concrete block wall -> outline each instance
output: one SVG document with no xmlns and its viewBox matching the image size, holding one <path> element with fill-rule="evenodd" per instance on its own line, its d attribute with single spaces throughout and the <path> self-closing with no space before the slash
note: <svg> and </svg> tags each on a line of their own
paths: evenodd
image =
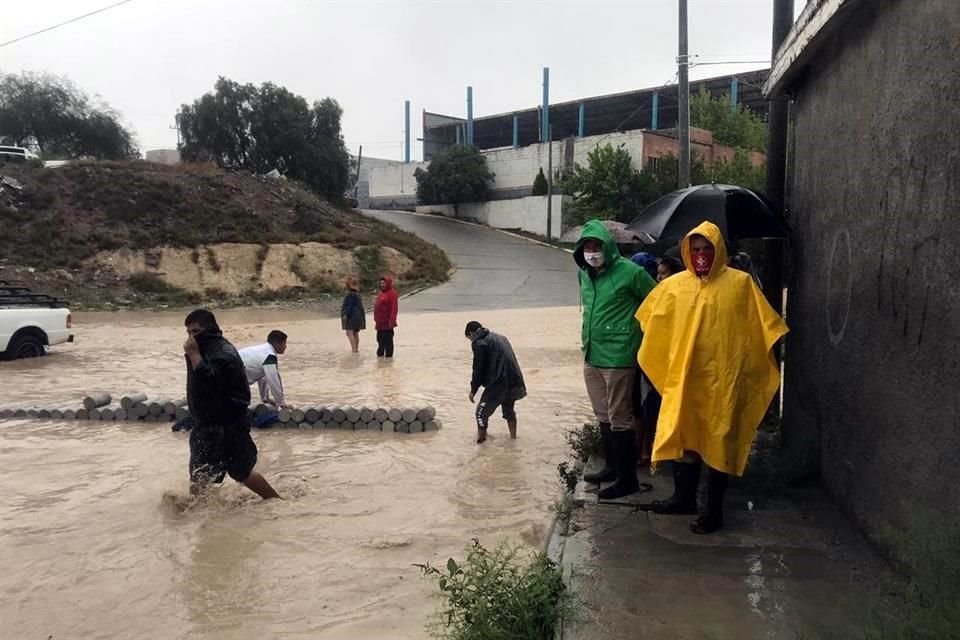
<svg viewBox="0 0 960 640">
<path fill-rule="evenodd" d="M 410 207 L 416 205 L 416 181 L 413 173 L 419 168 L 427 169 L 429 162 L 412 162 L 395 164 L 371 168 L 369 174 L 369 206 L 373 208 L 383 208 Z"/>
<path fill-rule="evenodd" d="M 825 486 L 872 537 L 897 547 L 909 540 L 925 546 L 938 531 L 960 530 L 960 487 L 954 470 L 960 439 L 960 293 L 955 272 L 960 254 L 960 150 L 953 134 L 960 129 L 960 66 L 955 65 L 960 19 L 956 0 L 929 0 L 925 2 L 860 3 L 843 31 L 814 56 L 791 90 L 795 138 L 790 208 L 793 277 L 789 285 L 784 421 L 784 441 L 801 456 L 818 461 Z"/>
<path fill-rule="evenodd" d="M 522 198 L 530 195 L 534 179 L 541 167 L 546 174 L 548 165 L 548 144 L 535 144 L 515 149 L 509 148 L 484 151 L 488 167 L 495 175 L 491 185 L 491 200 Z M 429 162 L 419 162 L 370 169 L 370 205 L 374 208 L 384 208 L 416 204 L 416 182 L 413 174 L 417 168 L 427 168 Z M 610 144 L 616 147 L 622 144 L 632 157 L 636 168 L 642 168 L 644 160 L 644 131 L 638 130 L 574 139 L 573 163 L 583 164 L 587 163 L 587 154 L 596 147 Z M 564 141 L 554 141 L 552 153 L 554 170 L 561 171 L 564 161 Z"/>
<path fill-rule="evenodd" d="M 547 236 L 547 196 L 529 196 L 524 198 L 452 205 L 417 206 L 417 211 L 423 213 L 438 213 L 448 217 L 472 221 L 501 229 L 519 230 L 545 237 Z M 563 195 L 552 196 L 551 224 L 552 238 L 559 238 L 562 233 L 562 212 L 565 200 Z"/>
</svg>

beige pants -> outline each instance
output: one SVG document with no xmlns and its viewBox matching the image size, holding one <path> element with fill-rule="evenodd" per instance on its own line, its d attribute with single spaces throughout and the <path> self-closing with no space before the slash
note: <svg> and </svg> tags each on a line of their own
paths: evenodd
<svg viewBox="0 0 960 640">
<path fill-rule="evenodd" d="M 585 362 L 584 367 L 584 378 L 587 391 L 594 413 L 599 421 L 609 423 L 614 431 L 634 430 L 634 422 L 632 402 L 632 387 L 636 368 L 597 368 Z"/>
</svg>

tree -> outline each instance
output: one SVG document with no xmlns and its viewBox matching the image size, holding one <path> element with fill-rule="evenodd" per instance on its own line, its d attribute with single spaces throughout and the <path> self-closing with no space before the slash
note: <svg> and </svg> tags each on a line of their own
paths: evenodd
<svg viewBox="0 0 960 640">
<path fill-rule="evenodd" d="M 616 148 L 609 144 L 588 152 L 586 166 L 577 164 L 571 174 L 565 178 L 563 185 L 564 192 L 573 195 L 576 208 L 582 218 L 618 219 L 622 221 L 633 218 L 651 188 L 650 183 L 634 168 L 630 154 L 622 145 Z"/>
<path fill-rule="evenodd" d="M 68 158 L 123 159 L 140 157 L 134 136 L 123 124 L 120 114 L 101 101 L 92 103 L 86 94 L 65 77 L 25 72 L 19 75 L 0 75 L 0 142 L 29 148 L 46 157 L 64 156 Z"/>
<path fill-rule="evenodd" d="M 532 196 L 544 196 L 548 194 L 549 188 L 547 180 L 541 167 L 539 170 L 532 187 Z"/>
<path fill-rule="evenodd" d="M 485 158 L 475 146 L 455 145 L 435 155 L 426 170 L 418 168 L 414 174 L 417 181 L 417 196 L 419 201 L 425 204 L 456 204 L 466 202 L 478 202 L 486 199 L 490 183 L 495 175 L 488 169 Z"/>
<path fill-rule="evenodd" d="M 767 140 L 767 125 L 758 116 L 741 104 L 731 109 L 729 94 L 725 93 L 716 99 L 704 88 L 701 88 L 700 92 L 691 98 L 690 106 L 692 126 L 712 131 L 716 142 L 733 147 L 766 150 Z"/>
<path fill-rule="evenodd" d="M 651 164 L 644 173 L 648 173 L 654 182 L 656 195 L 650 202 L 660 197 L 678 189 L 679 179 L 679 161 L 676 155 L 666 154 L 659 157 L 656 162 Z M 691 184 L 705 184 L 711 181 L 709 171 L 702 157 L 694 150 L 691 154 Z"/>
<path fill-rule="evenodd" d="M 750 158 L 749 152 L 744 149 L 737 149 L 732 160 L 728 161 L 722 160 L 715 163 L 710 169 L 710 181 L 722 184 L 729 184 L 744 187 L 760 193 L 765 189 L 766 175 L 765 165 L 754 166 Z"/>
<path fill-rule="evenodd" d="M 220 76 L 212 93 L 207 93 L 190 105 L 182 105 L 177 115 L 182 140 L 179 148 L 183 159 L 195 161 L 212 160 L 221 166 L 248 170 L 255 173 L 265 173 L 275 169 L 290 178 L 301 181 L 316 192 L 329 198 L 341 199 L 350 181 L 350 161 L 341 132 L 342 109 L 335 100 L 328 98 L 309 104 L 306 99 L 272 83 L 264 83 L 259 88 L 252 84 L 241 84 Z"/>
</svg>

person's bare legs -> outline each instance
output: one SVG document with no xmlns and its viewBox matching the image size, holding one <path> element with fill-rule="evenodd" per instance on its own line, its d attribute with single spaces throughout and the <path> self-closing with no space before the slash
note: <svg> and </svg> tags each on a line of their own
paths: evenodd
<svg viewBox="0 0 960 640">
<path fill-rule="evenodd" d="M 511 439 L 516 439 L 517 433 L 517 419 L 509 420 L 508 419 L 507 424 L 508 428 Z"/>
<path fill-rule="evenodd" d="M 359 332 L 355 331 L 347 331 L 346 333 L 353 353 L 359 353 Z"/>
<path fill-rule="evenodd" d="M 254 470 L 242 484 L 265 500 L 275 498 L 282 499 L 280 495 L 276 492 L 266 479 Z"/>
</svg>

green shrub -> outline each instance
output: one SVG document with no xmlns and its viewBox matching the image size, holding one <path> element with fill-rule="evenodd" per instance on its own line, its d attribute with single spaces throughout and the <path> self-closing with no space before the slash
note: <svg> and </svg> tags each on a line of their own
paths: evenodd
<svg viewBox="0 0 960 640">
<path fill-rule="evenodd" d="M 386 263 L 383 257 L 381 247 L 377 245 L 357 247 L 354 251 L 354 258 L 357 266 L 361 287 L 365 290 L 376 286 L 386 269 Z"/>
<path fill-rule="evenodd" d="M 255 271 L 256 275 L 256 279 L 260 279 L 265 261 L 270 250 L 270 245 L 266 243 L 262 243 L 256 255 Z"/>
<path fill-rule="evenodd" d="M 558 464 L 557 469 L 561 482 L 566 488 L 569 491 L 573 491 L 578 483 L 579 475 L 575 467 L 572 469 L 567 461 Z"/>
<path fill-rule="evenodd" d="M 211 248 L 207 247 L 206 251 L 206 255 L 208 266 L 215 272 L 220 272 L 222 268 L 217 258 L 215 251 Z"/>
<path fill-rule="evenodd" d="M 439 569 L 427 564 L 416 564 L 427 578 L 436 580 L 444 603 L 429 628 L 432 637 L 450 640 L 551 640 L 556 626 L 569 611 L 569 595 L 562 580 L 562 570 L 543 553 L 522 552 L 521 547 L 502 541 L 493 551 L 485 549 L 475 537 L 468 548 L 466 560 L 460 565 L 452 558 L 448 559 L 445 569 Z"/>
<path fill-rule="evenodd" d="M 549 186 L 541 166 L 533 183 L 532 192 L 532 196 L 544 196 L 548 194 Z"/>
<path fill-rule="evenodd" d="M 601 446 L 600 431 L 598 426 L 591 423 L 584 423 L 581 428 L 568 429 L 565 433 L 565 438 L 576 459 L 587 461 L 591 455 L 599 455 L 601 452 Z"/>
<path fill-rule="evenodd" d="M 127 281 L 131 289 L 140 293 L 147 294 L 168 294 L 182 291 L 181 290 L 167 283 L 157 274 L 149 272 L 139 272 L 128 277 Z"/>
</svg>

